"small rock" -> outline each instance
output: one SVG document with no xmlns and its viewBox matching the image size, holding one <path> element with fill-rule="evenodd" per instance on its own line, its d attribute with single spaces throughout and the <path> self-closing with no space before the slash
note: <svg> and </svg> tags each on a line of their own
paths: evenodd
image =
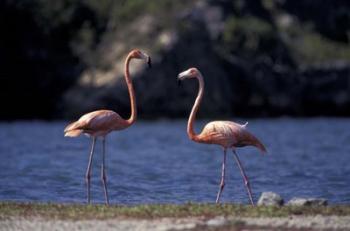
<svg viewBox="0 0 350 231">
<path fill-rule="evenodd" d="M 222 226 L 227 224 L 228 222 L 228 220 L 223 217 L 218 217 L 211 219 L 207 221 L 207 225 L 210 226 Z"/>
<path fill-rule="evenodd" d="M 284 202 L 282 197 L 280 195 L 273 192 L 263 192 L 257 203 L 259 207 L 260 206 L 264 205 L 267 206 L 279 206 L 283 205 Z"/>
<path fill-rule="evenodd" d="M 326 206 L 328 205 L 328 201 L 326 199 L 320 198 L 301 198 L 295 197 L 288 201 L 289 202 L 285 205 L 296 206 Z"/>
</svg>

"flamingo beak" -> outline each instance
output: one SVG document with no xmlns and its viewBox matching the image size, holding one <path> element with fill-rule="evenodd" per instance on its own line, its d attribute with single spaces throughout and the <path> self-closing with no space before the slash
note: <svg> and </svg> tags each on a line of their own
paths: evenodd
<svg viewBox="0 0 350 231">
<path fill-rule="evenodd" d="M 181 86 L 181 79 L 178 78 L 177 81 L 178 86 Z"/>
<path fill-rule="evenodd" d="M 178 86 L 182 86 L 181 85 L 182 80 L 186 77 L 186 73 L 183 72 L 179 74 L 177 78 Z"/>
<path fill-rule="evenodd" d="M 152 68 L 151 58 L 152 57 L 148 56 L 147 61 L 148 67 L 151 68 Z"/>
<path fill-rule="evenodd" d="M 150 55 L 149 57 L 146 53 L 141 52 L 141 59 L 147 60 L 146 61 L 147 63 L 149 68 L 153 67 L 152 66 L 151 59 Z"/>
<path fill-rule="evenodd" d="M 185 71 L 181 72 L 178 76 L 178 80 L 183 80 L 188 77 L 190 77 L 191 73 L 190 75 L 190 70 Z"/>
</svg>

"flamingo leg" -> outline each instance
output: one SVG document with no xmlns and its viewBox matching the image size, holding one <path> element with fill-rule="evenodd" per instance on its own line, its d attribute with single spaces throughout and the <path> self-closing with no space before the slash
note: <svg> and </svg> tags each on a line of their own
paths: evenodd
<svg viewBox="0 0 350 231">
<path fill-rule="evenodd" d="M 102 141 L 103 143 L 103 152 L 102 157 L 101 174 L 101 180 L 104 188 L 105 200 L 106 205 L 109 205 L 109 201 L 107 187 L 107 181 L 105 167 L 105 138 L 104 136 Z"/>
<path fill-rule="evenodd" d="M 250 201 L 252 205 L 253 206 L 254 206 L 254 202 L 253 201 L 251 189 L 248 177 L 246 176 L 248 175 L 246 175 L 241 163 L 235 150 L 233 148 L 233 153 L 236 161 L 240 170 L 242 177 L 243 177 L 245 186 L 247 190 Z"/>
<path fill-rule="evenodd" d="M 85 176 L 86 185 L 87 189 L 87 203 L 90 203 L 90 185 L 91 173 L 91 169 L 92 161 L 95 145 L 96 138 L 94 136 L 92 139 L 92 145 L 90 154 L 89 159 L 87 170 Z"/>
<path fill-rule="evenodd" d="M 220 183 L 219 190 L 217 195 L 216 202 L 218 205 L 220 198 L 220 197 L 225 185 L 225 173 L 226 157 L 226 149 L 224 149 L 224 156 L 222 164 L 221 183 L 220 181 Z"/>
</svg>

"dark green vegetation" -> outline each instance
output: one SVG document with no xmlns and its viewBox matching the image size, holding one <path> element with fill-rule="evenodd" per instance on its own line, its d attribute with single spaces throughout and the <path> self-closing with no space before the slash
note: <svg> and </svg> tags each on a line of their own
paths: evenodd
<svg viewBox="0 0 350 231">
<path fill-rule="evenodd" d="M 324 115 L 350 115 L 350 9 L 350 2 L 346 0 L 325 0 L 321 3 L 313 0 L 298 1 L 290 0 L 223 0 L 219 1 L 205 0 L 176 1 L 168 0 L 85 0 L 57 0 L 53 2 L 45 0 L 5 0 L 0 2 L 0 27 L 2 31 L 0 38 L 0 103 L 2 107 L 1 119 L 28 118 L 51 118 L 74 117 L 84 112 L 103 107 L 116 108 L 123 116 L 129 114 L 129 102 L 120 67 L 116 64 L 121 63 L 130 49 L 136 47 L 146 50 L 155 60 L 154 70 L 141 72 L 135 82 L 141 118 L 170 117 L 182 117 L 187 114 L 192 103 L 196 86 L 190 84 L 179 90 L 174 83 L 177 73 L 191 66 L 198 66 L 205 76 L 207 91 L 200 113 L 205 117 L 260 116 L 296 115 L 301 116 Z"/>
<path fill-rule="evenodd" d="M 46 218 L 69 219 L 104 219 L 120 217 L 125 218 L 144 218 L 149 219 L 167 217 L 177 218 L 186 217 L 200 217 L 230 216 L 253 217 L 284 217 L 292 215 L 336 215 L 341 216 L 350 215 L 350 206 L 309 207 L 254 207 L 243 205 L 225 204 L 221 205 L 207 204 L 192 204 L 190 203 L 182 205 L 148 205 L 126 206 L 118 206 L 114 205 L 109 207 L 102 205 L 78 205 L 66 204 L 26 203 L 4 202 L 0 202 L 0 219 L 19 216 L 22 217 L 29 217 L 38 216 Z"/>
</svg>

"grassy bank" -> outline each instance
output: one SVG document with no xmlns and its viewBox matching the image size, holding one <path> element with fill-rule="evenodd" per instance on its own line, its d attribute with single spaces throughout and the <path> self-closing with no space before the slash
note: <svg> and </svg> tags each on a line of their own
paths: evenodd
<svg viewBox="0 0 350 231">
<path fill-rule="evenodd" d="M 252 217 L 284 217 L 292 215 L 336 215 L 341 216 L 350 215 L 350 205 L 345 205 L 322 207 L 291 207 L 287 206 L 281 207 L 253 207 L 245 205 L 225 204 L 220 205 L 210 204 L 195 204 L 189 203 L 181 205 L 173 205 L 169 204 L 163 205 L 149 205 L 123 206 L 113 205 L 108 207 L 103 205 L 60 204 L 42 203 L 27 203 L 5 202 L 0 202 L 0 219 L 4 219 L 12 217 L 38 217 L 60 219 L 89 219 L 93 218 L 98 219 L 123 218 L 142 218 L 149 219 L 167 217 L 179 218 L 186 217 L 202 217 L 229 216 Z"/>
</svg>

